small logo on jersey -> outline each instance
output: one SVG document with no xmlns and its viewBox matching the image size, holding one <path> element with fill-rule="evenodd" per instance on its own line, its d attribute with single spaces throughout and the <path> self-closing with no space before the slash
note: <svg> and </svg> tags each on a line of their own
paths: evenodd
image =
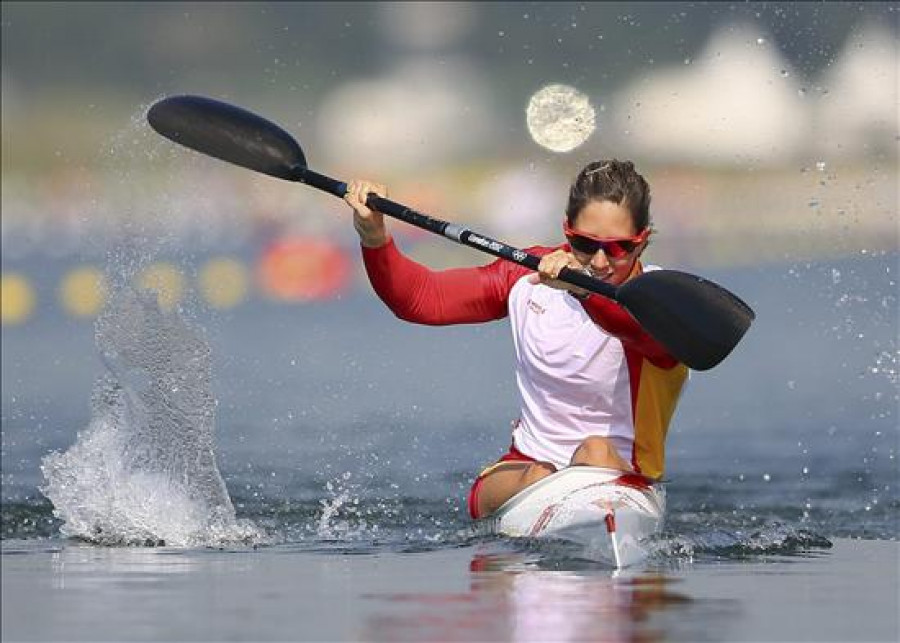
<svg viewBox="0 0 900 643">
<path fill-rule="evenodd" d="M 542 314 L 546 312 L 546 310 L 544 307 L 530 299 L 529 299 L 527 303 L 528 307 L 533 311 L 538 314 Z"/>
</svg>

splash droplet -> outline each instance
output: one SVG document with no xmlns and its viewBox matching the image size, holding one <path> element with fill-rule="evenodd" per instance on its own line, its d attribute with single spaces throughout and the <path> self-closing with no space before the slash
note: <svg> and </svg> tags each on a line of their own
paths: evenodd
<svg viewBox="0 0 900 643">
<path fill-rule="evenodd" d="M 526 112 L 526 121 L 529 132 L 536 143 L 554 152 L 568 152 L 576 148 L 589 138 L 595 128 L 595 110 L 586 96 L 573 87 L 560 84 L 553 84 L 543 88 L 531 97 Z"/>
</svg>

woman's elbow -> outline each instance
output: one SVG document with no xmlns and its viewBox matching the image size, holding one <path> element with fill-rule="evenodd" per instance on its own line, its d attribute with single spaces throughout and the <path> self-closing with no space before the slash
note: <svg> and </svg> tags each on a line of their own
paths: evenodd
<svg viewBox="0 0 900 643">
<path fill-rule="evenodd" d="M 399 308 L 390 308 L 396 318 L 406 322 L 422 325 L 428 325 L 433 326 L 444 325 L 444 323 L 438 315 L 433 311 L 427 311 L 423 310 L 397 307 Z"/>
</svg>

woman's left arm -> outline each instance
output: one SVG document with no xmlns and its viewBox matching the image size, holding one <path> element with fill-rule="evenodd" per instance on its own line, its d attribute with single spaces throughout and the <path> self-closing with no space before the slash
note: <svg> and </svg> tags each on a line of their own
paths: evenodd
<svg viewBox="0 0 900 643">
<path fill-rule="evenodd" d="M 584 309 L 595 323 L 602 327 L 605 331 L 644 356 L 657 367 L 668 369 L 674 367 L 680 363 L 658 342 L 649 335 L 631 315 L 620 305 L 616 301 L 594 294 L 580 300 Z"/>
</svg>

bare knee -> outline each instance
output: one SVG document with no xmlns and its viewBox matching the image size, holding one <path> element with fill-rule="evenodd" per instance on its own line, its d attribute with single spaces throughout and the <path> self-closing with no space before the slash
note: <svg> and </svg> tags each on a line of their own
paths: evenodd
<svg viewBox="0 0 900 643">
<path fill-rule="evenodd" d="M 521 478 L 522 488 L 526 487 L 556 472 L 556 468 L 552 464 L 544 462 L 534 462 L 522 471 Z"/>
<path fill-rule="evenodd" d="M 623 470 L 632 470 L 627 462 L 621 457 L 611 441 L 607 438 L 599 436 L 588 436 L 579 446 L 574 453 L 571 461 L 572 465 L 587 465 L 607 467 Z"/>
<path fill-rule="evenodd" d="M 533 463 L 517 462 L 507 464 L 486 474 L 482 481 L 476 496 L 477 508 L 477 515 L 483 517 L 491 514 L 506 502 L 511 497 L 537 481 L 548 476 L 557 470 L 552 464 L 539 462 Z"/>
</svg>

